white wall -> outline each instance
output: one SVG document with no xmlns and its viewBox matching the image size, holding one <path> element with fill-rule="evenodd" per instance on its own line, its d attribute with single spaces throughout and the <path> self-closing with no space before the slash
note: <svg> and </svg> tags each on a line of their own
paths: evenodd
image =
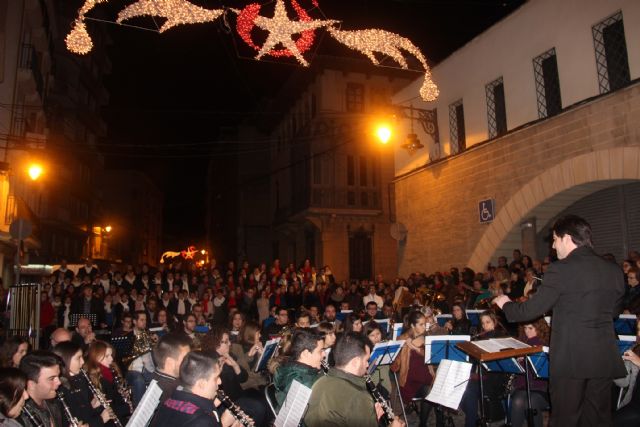
<svg viewBox="0 0 640 427">
<path fill-rule="evenodd" d="M 416 132 L 426 148 L 410 156 L 396 145 L 396 175 L 404 174 L 429 162 L 429 157 L 433 159 L 450 152 L 449 105 L 459 99 L 463 99 L 467 147 L 489 139 L 485 85 L 503 76 L 507 113 L 507 125 L 508 131 L 538 118 L 533 62 L 534 58 L 554 47 L 556 51 L 563 108 L 599 94 L 592 27 L 621 9 L 623 17 L 631 79 L 640 78 L 640 0 L 531 0 L 526 4 L 455 52 L 433 69 L 433 78 L 441 91 L 437 101 L 426 103 L 416 97 L 423 79 L 417 80 L 394 96 L 394 103 L 419 108 L 430 109 L 437 108 L 441 147 L 436 147 L 429 136 L 421 132 Z M 407 121 L 402 121 L 398 135 L 400 140 L 408 131 Z"/>
</svg>

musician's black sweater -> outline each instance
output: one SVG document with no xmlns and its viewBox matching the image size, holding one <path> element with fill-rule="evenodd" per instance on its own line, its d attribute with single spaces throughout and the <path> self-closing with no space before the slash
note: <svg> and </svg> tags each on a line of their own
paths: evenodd
<svg viewBox="0 0 640 427">
<path fill-rule="evenodd" d="M 152 424 L 158 427 L 217 427 L 221 425 L 214 413 L 215 408 L 212 400 L 204 398 L 183 390 L 175 390 L 169 399 L 166 400 L 158 409 L 154 417 Z"/>
</svg>

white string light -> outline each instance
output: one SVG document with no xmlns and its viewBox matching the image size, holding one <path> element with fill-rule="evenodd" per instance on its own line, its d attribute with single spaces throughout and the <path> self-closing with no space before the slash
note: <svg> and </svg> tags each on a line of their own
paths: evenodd
<svg viewBox="0 0 640 427">
<path fill-rule="evenodd" d="M 126 7 L 118 13 L 116 22 L 121 23 L 122 21 L 141 16 L 151 16 L 165 18 L 167 19 L 158 31 L 161 33 L 178 25 L 213 22 L 225 11 L 222 9 L 206 9 L 193 4 L 185 0 L 139 0 L 136 2 Z"/>
</svg>

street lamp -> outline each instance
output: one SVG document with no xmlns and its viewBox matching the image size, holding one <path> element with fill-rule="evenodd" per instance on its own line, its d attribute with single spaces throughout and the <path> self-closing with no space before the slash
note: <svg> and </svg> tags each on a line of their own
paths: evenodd
<svg viewBox="0 0 640 427">
<path fill-rule="evenodd" d="M 390 140 L 392 136 L 392 130 L 390 126 L 386 123 L 381 123 L 377 125 L 375 132 L 376 136 L 381 143 L 383 144 L 387 144 Z"/>
<path fill-rule="evenodd" d="M 44 171 L 43 166 L 37 163 L 34 163 L 29 165 L 27 172 L 32 181 L 34 181 L 38 180 L 43 173 Z"/>
<path fill-rule="evenodd" d="M 104 229 L 106 233 L 111 233 L 112 229 L 112 226 L 108 225 L 104 228 Z"/>
</svg>

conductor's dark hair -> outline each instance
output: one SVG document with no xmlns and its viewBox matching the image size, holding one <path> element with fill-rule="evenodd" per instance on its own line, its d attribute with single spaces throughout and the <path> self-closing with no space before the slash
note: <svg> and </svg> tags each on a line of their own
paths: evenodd
<svg viewBox="0 0 640 427">
<path fill-rule="evenodd" d="M 26 374 L 28 379 L 34 382 L 37 382 L 40 375 L 40 371 L 44 368 L 57 366 L 62 367 L 63 361 L 55 354 L 49 351 L 37 350 L 26 355 L 21 359 L 20 366 L 20 370 Z"/>
<path fill-rule="evenodd" d="M 593 247 L 592 238 L 592 232 L 591 227 L 585 219 L 575 215 L 568 215 L 557 219 L 552 228 L 553 232 L 559 237 L 563 237 L 568 234 L 575 245 L 579 247 L 584 246 Z"/>
<path fill-rule="evenodd" d="M 181 385 L 187 390 L 191 390 L 198 380 L 204 379 L 206 380 L 210 378 L 215 369 L 219 369 L 218 360 L 216 357 L 211 354 L 207 354 L 201 351 L 192 351 L 187 354 L 181 364 L 179 377 Z"/>
<path fill-rule="evenodd" d="M 366 352 L 366 348 L 370 345 L 368 339 L 362 335 L 354 332 L 342 334 L 336 343 L 335 348 L 333 351 L 334 355 L 335 366 L 339 368 L 345 367 L 352 359 L 363 356 Z"/>
<path fill-rule="evenodd" d="M 170 357 L 174 359 L 178 359 L 181 348 L 186 347 L 190 348 L 191 342 L 190 338 L 187 335 L 175 333 L 170 333 L 161 337 L 156 346 L 152 352 L 152 358 L 155 366 L 164 370 L 166 359 Z"/>
<path fill-rule="evenodd" d="M 21 370 L 13 367 L 0 368 L 0 412 L 4 417 L 8 417 L 9 412 L 20 400 L 26 387 L 27 377 Z"/>
<path fill-rule="evenodd" d="M 294 331 L 290 351 L 291 360 L 298 360 L 305 349 L 311 353 L 315 350 L 319 342 L 323 340 L 323 336 L 315 332 L 309 328 L 300 328 Z"/>
</svg>

